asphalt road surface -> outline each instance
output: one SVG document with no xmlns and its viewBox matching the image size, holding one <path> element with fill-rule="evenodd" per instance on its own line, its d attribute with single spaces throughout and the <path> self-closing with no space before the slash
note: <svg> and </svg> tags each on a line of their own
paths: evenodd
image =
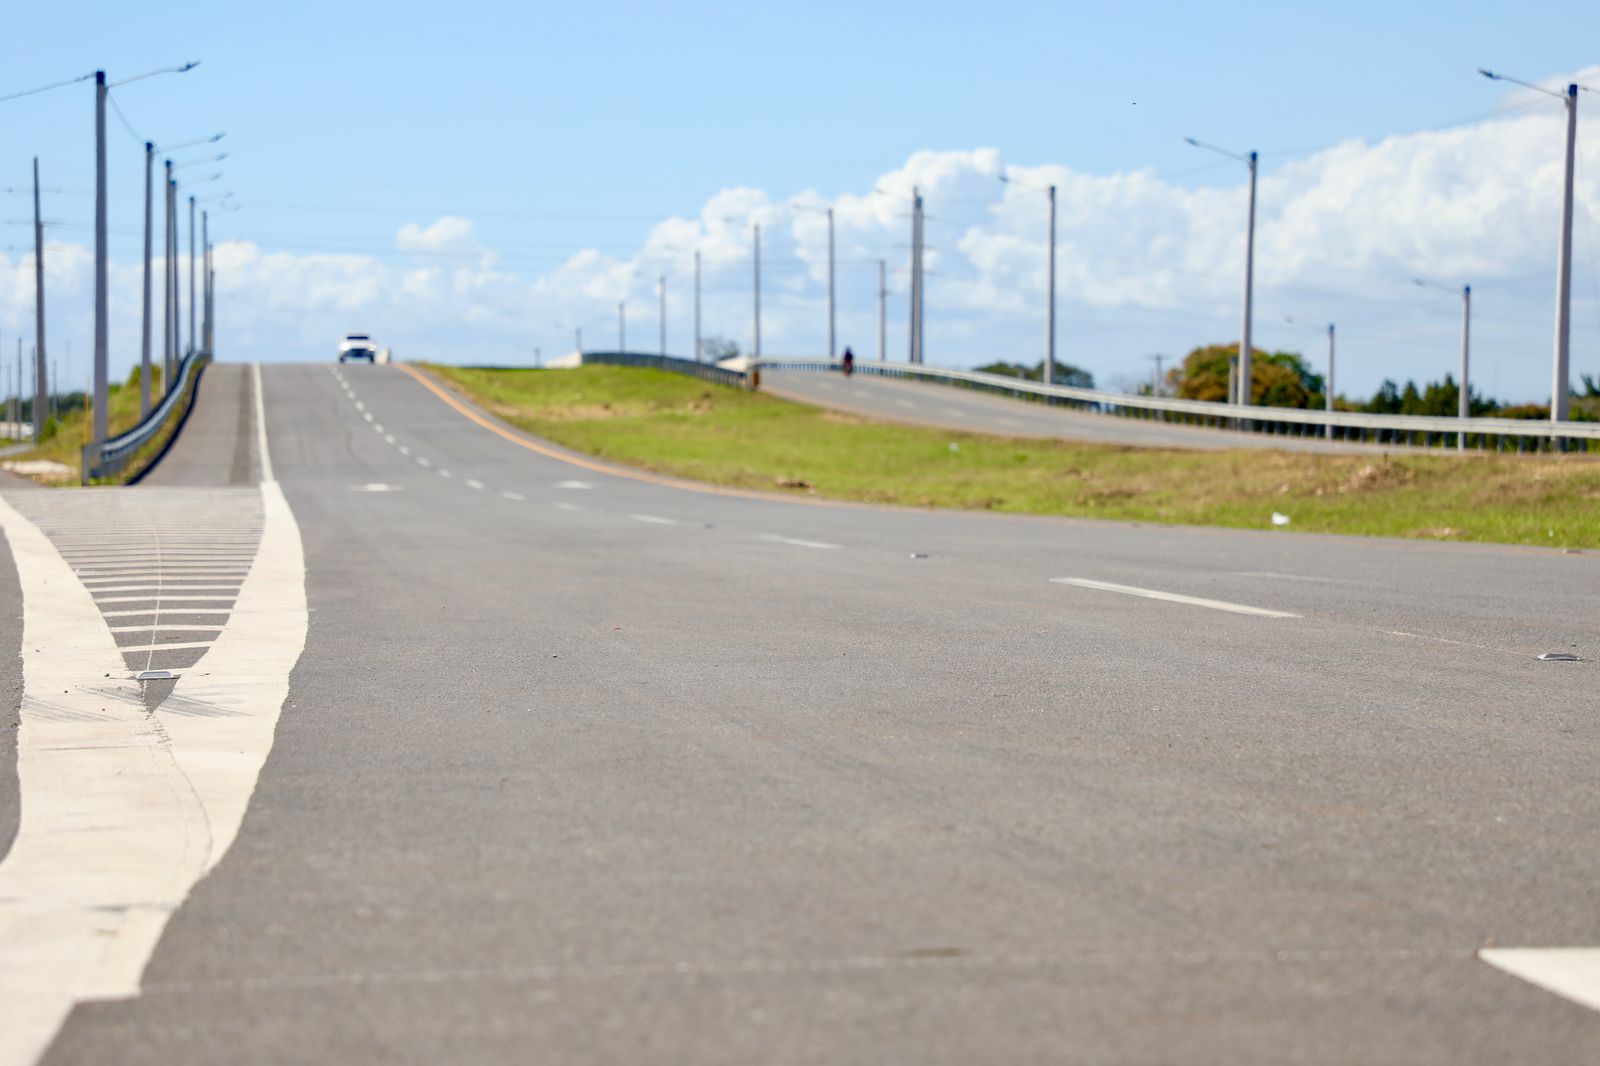
<svg viewBox="0 0 1600 1066">
<path fill-rule="evenodd" d="M 289 550 L 303 544 L 305 631 L 283 703 L 233 838 L 228 804 L 201 799 L 211 856 L 165 910 L 147 964 L 114 960 L 134 982 L 75 989 L 43 1062 L 968 1063 L 1594 1063 L 1600 1035 L 1594 977 L 1581 953 L 1511 956 L 1539 985 L 1479 959 L 1479 949 L 1600 947 L 1600 868 L 1598 556 L 1538 550 L 836 506 L 695 489 L 604 472 L 475 421 L 398 367 L 265 366 L 259 427 L 250 376 L 214 366 L 195 414 L 164 466 L 184 484 L 54 497 L 178 493 L 140 506 L 202 506 L 241 519 L 262 546 L 217 642 L 260 617 L 293 619 L 295 572 Z M 19 567 L 0 563 L 0 637 L 34 656 L 11 622 L 49 556 L 23 519 L 67 529 L 34 490 L 2 489 Z M 234 647 L 207 652 L 171 692 L 225 681 Z M 0 827 L 17 825 L 18 785 L 0 776 Z M 199 721 L 160 705 L 137 713 L 176 729 Z M 250 503 L 232 479 L 245 468 L 268 481 Z M 280 487 L 300 539 L 290 545 L 272 487 Z M 261 584 L 262 559 L 282 549 L 286 560 Z M 34 759 L 25 704 L 21 760 Z"/>
<path fill-rule="evenodd" d="M 1006 436 L 1058 438 L 1147 447 L 1217 450 L 1237 448 L 1269 448 L 1327 453 L 1362 453 L 1400 450 L 1404 445 L 1373 445 L 1308 437 L 1268 435 L 1098 414 L 948 386 L 862 374 L 847 379 L 835 372 L 762 370 L 762 389 L 784 398 L 886 421 Z"/>
</svg>

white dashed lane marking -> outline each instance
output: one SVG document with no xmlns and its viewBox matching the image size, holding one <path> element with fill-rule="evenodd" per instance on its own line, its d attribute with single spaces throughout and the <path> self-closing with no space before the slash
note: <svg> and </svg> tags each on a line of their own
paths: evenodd
<svg viewBox="0 0 1600 1066">
<path fill-rule="evenodd" d="M 630 514 L 628 517 L 632 520 L 648 524 L 671 525 L 677 525 L 676 521 L 672 519 L 658 516 L 642 514 Z"/>
<path fill-rule="evenodd" d="M 463 482 L 469 487 L 478 490 L 482 489 L 485 487 L 483 482 L 473 478 L 468 478 Z"/>
<path fill-rule="evenodd" d="M 774 534 L 763 534 L 758 537 L 760 540 L 814 549 L 841 549 L 842 545 L 834 543 L 787 537 Z"/>
<path fill-rule="evenodd" d="M 1271 618 L 1298 618 L 1302 616 L 1296 614 L 1233 603 L 1093 580 L 1073 578 L 1051 578 L 1051 582 L 1066 585 L 1206 608 L 1239 614 Z"/>
<path fill-rule="evenodd" d="M 504 490 L 499 493 L 500 497 L 510 500 L 520 502 L 526 501 L 526 496 L 516 492 L 508 490 Z"/>
</svg>

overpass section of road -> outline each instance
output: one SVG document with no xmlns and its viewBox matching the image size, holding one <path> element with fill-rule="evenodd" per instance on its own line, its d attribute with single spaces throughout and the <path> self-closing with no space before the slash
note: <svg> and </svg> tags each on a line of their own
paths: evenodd
<svg viewBox="0 0 1600 1066">
<path fill-rule="evenodd" d="M 1405 446 L 1326 440 L 1316 436 L 1284 436 L 1216 429 L 1157 420 L 1122 417 L 1021 400 L 974 390 L 864 374 L 845 378 L 839 373 L 769 369 L 762 370 L 762 389 L 783 398 L 885 421 L 1004 436 L 1057 438 L 1144 447 L 1220 450 L 1235 448 L 1264 448 L 1342 454 L 1394 451 Z"/>
<path fill-rule="evenodd" d="M 242 468 L 282 489 L 305 569 L 275 563 L 273 589 L 303 589 L 309 623 L 248 802 L 153 805 L 160 820 L 184 816 L 209 864 L 177 849 L 184 890 L 163 909 L 159 938 L 116 935 L 77 959 L 121 984 L 50 969 L 69 997 L 44 1062 L 641 1062 L 1591 1062 L 1600 1031 L 1586 955 L 1542 951 L 1513 959 L 1526 981 L 1478 959 L 1480 947 L 1566 949 L 1600 945 L 1600 794 L 1592 787 L 1600 719 L 1592 662 L 1540 661 L 1540 652 L 1600 653 L 1600 557 L 1534 550 L 835 506 L 678 485 L 596 464 L 507 430 L 397 367 L 272 366 L 206 390 L 188 429 L 209 461 L 175 446 L 163 473 L 211 483 L 86 493 L 4 488 L 10 555 L 1 568 L 0 638 L 34 655 L 7 617 L 33 614 L 59 505 L 30 501 L 186 493 L 243 552 L 285 537 L 270 493 L 230 485 Z M 140 721 L 233 723 L 204 653 Z M 275 604 L 245 577 L 216 640 Z M 173 783 L 237 783 L 242 769 L 219 758 L 180 766 Z M 270 677 L 291 616 L 251 635 L 272 662 L 222 664 Z M 15 779 L 0 789 L 0 827 L 18 825 Z M 23 760 L 43 707 L 24 704 Z M 215 519 L 253 512 L 251 533 Z M 39 936 L 30 946 L 50 958 L 61 937 Z M 1 907 L 43 906 L 0 893 Z"/>
</svg>

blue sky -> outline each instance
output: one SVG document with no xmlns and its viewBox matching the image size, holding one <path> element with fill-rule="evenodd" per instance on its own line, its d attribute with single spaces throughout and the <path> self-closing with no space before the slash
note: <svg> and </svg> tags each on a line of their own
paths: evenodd
<svg viewBox="0 0 1600 1066">
<path fill-rule="evenodd" d="M 112 80 L 197 57 L 197 71 L 138 82 L 115 94 L 139 134 L 166 143 L 225 129 L 223 180 L 194 186 L 197 195 L 231 190 L 244 209 L 215 218 L 217 237 L 251 242 L 264 255 L 345 257 L 343 279 L 364 260 L 419 276 L 418 255 L 443 255 L 444 269 L 491 254 L 499 304 L 434 334 L 422 322 L 394 323 L 395 346 L 409 354 L 514 360 L 569 347 L 567 325 L 609 331 L 616 294 L 638 303 L 638 335 L 654 337 L 652 287 L 657 266 L 637 260 L 664 219 L 696 219 L 725 190 L 759 190 L 769 206 L 800 196 L 864 196 L 919 152 L 998 151 L 1001 167 L 1061 168 L 1081 176 L 1155 175 L 1170 192 L 1239 189 L 1240 170 L 1185 146 L 1184 134 L 1262 154 L 1266 179 L 1353 138 L 1365 144 L 1488 114 L 1508 102 L 1507 92 L 1473 74 L 1483 64 L 1537 80 L 1593 65 L 1600 13 L 1581 7 L 1512 10 L 1507 4 L 1141 5 L 1114 11 L 1103 5 L 589 3 L 582 5 L 254 5 L 169 5 L 159 26 L 141 9 L 102 3 L 69 14 L 35 5 L 13 12 L 0 44 L 0 95 L 104 66 Z M 23 186 L 32 154 L 41 155 L 53 240 L 86 243 L 92 214 L 92 90 L 85 84 L 0 105 L 0 186 Z M 1264 293 L 1260 316 L 1400 318 L 1390 337 L 1352 348 L 1349 387 L 1369 391 L 1382 376 L 1437 376 L 1450 367 L 1451 312 L 1408 293 L 1376 298 L 1374 276 L 1347 280 L 1333 262 L 1306 295 Z M 1145 349 L 1173 351 L 1237 335 L 1221 295 L 1197 294 L 1190 320 L 1111 295 L 1079 306 L 1063 291 L 1061 350 L 1105 379 L 1141 374 Z M 1496 271 L 1479 257 L 1486 376 L 1502 395 L 1533 399 L 1550 387 L 1535 355 L 1548 351 L 1548 290 L 1537 276 L 1554 258 L 1552 221 L 1549 254 Z M 235 349 L 245 358 L 323 358 L 317 338 L 339 330 L 339 314 L 384 336 L 388 305 L 312 295 L 298 315 L 294 293 L 239 290 L 255 302 Z M 986 312 L 978 297 L 1003 271 L 968 292 L 930 359 L 1038 358 L 1025 275 Z M 785 336 L 784 297 L 798 323 L 823 291 L 796 235 L 792 262 L 777 239 L 766 267 L 777 292 L 769 351 L 816 348 L 811 325 Z M 137 141 L 112 121 L 113 258 L 137 263 L 142 172 Z M 904 259 L 904 239 L 865 234 L 839 271 L 850 302 L 845 339 L 869 347 L 874 258 Z M 951 256 L 997 211 L 998 190 L 929 201 L 929 240 Z M 539 289 L 526 322 L 515 321 L 516 281 L 534 288 L 587 250 L 611 264 L 612 295 L 597 278 Z M 709 331 L 744 338 L 740 269 L 708 275 Z M 430 227 L 446 216 L 471 222 L 468 245 L 400 248 L 401 226 Z M 6 195 L 0 244 L 16 264 L 27 254 L 26 198 Z M 71 277 L 62 280 L 57 336 L 88 343 L 79 290 Z M 1321 350 L 1308 334 L 1257 328 L 1265 343 Z M 1585 309 L 1589 353 L 1600 347 L 1600 294 Z M 1077 252 L 1091 274 L 1098 237 L 1086 218 Z M 8 319 L 0 303 L 0 351 L 26 322 Z M 1507 283 L 1502 330 L 1494 326 L 1495 280 Z M 1231 290 L 1232 263 L 1218 254 L 1218 291 Z M 1394 262 L 1395 278 L 1425 262 Z"/>
</svg>

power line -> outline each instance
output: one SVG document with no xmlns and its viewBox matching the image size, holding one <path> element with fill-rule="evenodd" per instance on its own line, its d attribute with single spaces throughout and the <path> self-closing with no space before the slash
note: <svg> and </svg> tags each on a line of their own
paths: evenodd
<svg viewBox="0 0 1600 1066">
<path fill-rule="evenodd" d="M 16 92 L 0 97 L 0 103 L 16 99 L 89 80 L 95 78 L 95 71 L 87 74 L 34 88 Z"/>
</svg>

